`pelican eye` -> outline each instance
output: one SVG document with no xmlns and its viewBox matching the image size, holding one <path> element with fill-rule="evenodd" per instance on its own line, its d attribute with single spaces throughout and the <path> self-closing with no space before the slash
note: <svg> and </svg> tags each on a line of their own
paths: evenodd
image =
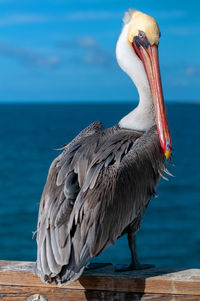
<svg viewBox="0 0 200 301">
<path fill-rule="evenodd" d="M 145 34 L 141 31 L 139 31 L 138 36 L 142 41 L 145 37 Z"/>
</svg>

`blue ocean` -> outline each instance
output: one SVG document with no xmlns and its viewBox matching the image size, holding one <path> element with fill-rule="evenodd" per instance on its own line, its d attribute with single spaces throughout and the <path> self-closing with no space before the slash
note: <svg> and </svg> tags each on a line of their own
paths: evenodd
<svg viewBox="0 0 200 301">
<path fill-rule="evenodd" d="M 0 239 L 0 260 L 13 260 L 34 261 L 36 257 L 36 242 L 32 235 L 36 228 L 37 222 L 38 206 L 50 163 L 60 153 L 56 149 L 68 142 L 85 127 L 95 120 L 102 121 L 105 127 L 109 127 L 113 125 L 132 109 L 135 105 L 124 103 L 116 103 L 108 104 L 0 104 L 0 111 Z M 138 233 L 138 252 L 141 263 L 152 263 L 159 267 L 196 268 L 200 268 L 200 104 L 183 104 L 171 103 L 167 105 L 167 110 L 173 145 L 173 165 L 166 166 L 175 177 L 168 177 L 168 181 L 161 179 L 157 192 L 158 197 L 152 199 L 144 217 L 141 229 Z M 94 260 L 100 262 L 129 263 L 130 257 L 126 236 L 117 241 L 115 245 L 108 249 Z"/>
</svg>

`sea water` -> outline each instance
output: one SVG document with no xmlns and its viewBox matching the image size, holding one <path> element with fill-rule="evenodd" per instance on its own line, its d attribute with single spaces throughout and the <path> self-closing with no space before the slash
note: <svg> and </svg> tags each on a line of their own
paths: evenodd
<svg viewBox="0 0 200 301">
<path fill-rule="evenodd" d="M 36 243 L 31 234 L 36 230 L 38 206 L 50 163 L 60 153 L 56 149 L 68 142 L 85 127 L 94 121 L 100 120 L 106 128 L 115 124 L 134 107 L 134 104 L 120 103 L 104 104 L 0 104 L 0 259 L 11 260 L 23 260 L 34 261 L 36 257 Z M 158 197 L 152 199 L 143 219 L 142 225 L 138 235 L 138 252 L 141 263 L 152 263 L 160 267 L 179 267 L 183 268 L 196 267 L 200 268 L 200 104 L 179 104 L 167 104 L 167 110 L 173 145 L 173 166 L 166 166 L 175 177 L 168 177 L 168 181 L 162 179 L 157 190 Z M 115 245 L 103 252 L 95 261 L 103 262 L 126 263 L 130 262 L 130 257 L 126 235 L 117 241 Z"/>
</svg>

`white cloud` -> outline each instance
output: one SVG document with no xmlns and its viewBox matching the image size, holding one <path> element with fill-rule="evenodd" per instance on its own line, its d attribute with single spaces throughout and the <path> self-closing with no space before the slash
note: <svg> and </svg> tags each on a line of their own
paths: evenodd
<svg viewBox="0 0 200 301">
<path fill-rule="evenodd" d="M 198 26 L 190 26 L 189 24 L 186 26 L 171 26 L 166 28 L 165 31 L 167 33 L 173 35 L 186 36 L 191 35 L 189 36 L 194 35 L 200 34 L 200 26 L 196 25 Z"/>
<path fill-rule="evenodd" d="M 89 36 L 84 36 L 72 41 L 66 41 L 61 43 L 60 46 L 64 49 L 69 50 L 73 50 L 72 55 L 73 59 L 71 60 L 77 63 L 77 62 L 81 62 L 88 65 L 97 65 L 102 66 L 106 68 L 112 68 L 116 65 L 114 57 L 114 54 L 103 48 L 99 45 L 95 39 Z M 81 53 L 80 51 L 77 52 L 75 51 L 80 49 L 82 49 Z"/>
<path fill-rule="evenodd" d="M 179 10 L 171 10 L 167 11 L 156 11 L 151 14 L 154 16 L 157 20 L 157 18 L 160 19 L 180 19 L 184 18 L 188 15 L 187 11 Z"/>
<path fill-rule="evenodd" d="M 100 11 L 75 11 L 77 12 L 72 12 L 68 14 L 66 14 L 64 18 L 67 20 L 71 21 L 75 21 L 96 20 L 107 19 L 111 19 L 115 18 L 117 19 L 121 17 L 122 17 L 123 13 L 118 12 Z"/>
<path fill-rule="evenodd" d="M 200 69 L 198 65 L 195 66 L 193 65 L 189 66 L 187 66 L 185 70 L 185 74 L 188 76 L 192 77 L 193 76 L 199 75 L 200 73 Z"/>
<path fill-rule="evenodd" d="M 35 14 L 28 14 L 24 13 L 26 14 L 12 14 L 0 17 L 0 26 L 5 26 L 21 24 L 34 23 L 41 23 L 46 22 L 51 20 L 52 19 L 48 16 Z"/>
<path fill-rule="evenodd" d="M 35 23 L 52 22 L 80 21 L 85 21 L 113 19 L 122 19 L 123 15 L 124 15 L 124 11 L 107 11 L 109 10 L 95 11 L 89 10 L 83 11 L 73 11 L 66 14 L 52 15 L 45 14 L 23 13 L 16 13 L 5 15 L 1 15 L 0 20 L 0 26 L 5 26 L 21 24 Z M 157 19 L 178 19 L 183 18 L 187 16 L 187 12 L 180 10 L 174 10 L 170 11 L 157 11 L 149 13 Z M 4 0 L 0 0 L 0 3 L 6 1 Z"/>
<path fill-rule="evenodd" d="M 5 15 L 0 17 L 0 26 L 7 26 L 23 24 L 34 23 L 56 22 L 77 21 L 84 21 L 95 20 L 108 19 L 119 18 L 123 15 L 118 12 L 100 11 L 102 12 L 90 11 L 76 11 L 67 14 L 55 15 L 57 16 L 40 14 L 28 13 L 18 13 Z"/>
<path fill-rule="evenodd" d="M 175 78 L 173 79 L 168 82 L 171 86 L 178 87 L 185 87 L 189 86 L 190 83 L 189 82 L 187 79 L 183 78 L 175 79 Z"/>
<path fill-rule="evenodd" d="M 0 42 L 0 55 L 4 55 L 10 57 L 11 57 L 20 61 L 27 65 L 31 66 L 47 68 L 54 68 L 58 66 L 61 62 L 61 59 L 57 56 L 50 56 L 46 57 L 32 51 L 15 46 L 11 45 L 3 44 L 5 43 Z"/>
<path fill-rule="evenodd" d="M 90 47 L 95 47 L 97 46 L 97 42 L 92 38 L 88 36 L 84 36 L 80 38 L 77 40 L 77 42 L 79 45 L 79 46 L 83 47 L 87 47 L 92 48 Z"/>
</svg>

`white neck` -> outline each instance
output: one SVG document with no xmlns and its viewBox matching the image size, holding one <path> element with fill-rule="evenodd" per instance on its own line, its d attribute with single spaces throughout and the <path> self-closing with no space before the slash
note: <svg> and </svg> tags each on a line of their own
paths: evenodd
<svg viewBox="0 0 200 301">
<path fill-rule="evenodd" d="M 118 63 L 122 70 L 128 74 L 134 83 L 137 88 L 139 95 L 139 103 L 137 107 L 122 119 L 120 120 L 119 125 L 122 128 L 132 129 L 140 131 L 145 131 L 152 127 L 155 123 L 155 118 L 154 107 L 152 97 L 152 95 L 147 77 L 142 61 L 138 57 L 134 51 L 134 50 L 129 44 L 127 38 L 128 32 L 128 28 L 129 24 L 125 24 L 123 28 L 122 32 L 118 40 L 116 50 L 116 55 Z"/>
</svg>

